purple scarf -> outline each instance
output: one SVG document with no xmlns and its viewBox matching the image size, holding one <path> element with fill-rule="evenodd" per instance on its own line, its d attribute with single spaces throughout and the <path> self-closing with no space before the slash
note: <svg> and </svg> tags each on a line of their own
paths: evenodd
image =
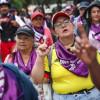
<svg viewBox="0 0 100 100">
<path fill-rule="evenodd" d="M 20 68 L 18 69 L 20 69 L 28 75 L 31 73 L 32 69 L 36 59 L 36 51 L 34 50 L 33 49 L 30 55 L 30 57 L 26 66 L 25 65 L 23 61 L 22 57 L 19 51 L 18 50 L 15 54 L 14 60 L 13 61 L 15 62 L 12 62 Z"/>
<path fill-rule="evenodd" d="M 62 66 L 73 73 L 79 76 L 87 77 L 88 75 L 88 70 L 87 65 L 78 58 L 77 57 L 76 55 L 72 53 L 65 49 L 61 42 L 59 40 L 55 43 L 55 47 L 57 55 L 57 56 Z"/>
<path fill-rule="evenodd" d="M 42 34 L 44 34 L 44 28 L 42 27 L 38 28 L 34 27 L 34 29 L 38 32 Z"/>
<path fill-rule="evenodd" d="M 4 85 L 5 85 L 5 89 L 4 94 L 1 100 L 18 100 L 22 98 L 23 97 L 23 93 L 21 89 L 20 88 L 20 87 L 17 82 L 17 80 L 15 76 L 10 70 L 6 69 L 4 69 L 5 75 L 5 81 L 6 81 Z"/>
<path fill-rule="evenodd" d="M 100 23 L 99 25 L 93 24 L 92 23 L 90 30 L 94 32 L 94 34 L 92 34 L 95 39 L 99 41 L 100 41 Z"/>
</svg>

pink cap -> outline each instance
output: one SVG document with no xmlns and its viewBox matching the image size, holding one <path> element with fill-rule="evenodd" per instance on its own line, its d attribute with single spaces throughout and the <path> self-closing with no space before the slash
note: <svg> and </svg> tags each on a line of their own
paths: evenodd
<svg viewBox="0 0 100 100">
<path fill-rule="evenodd" d="M 69 19 L 70 19 L 69 15 L 66 13 L 62 11 L 58 11 L 60 12 L 55 13 L 52 18 L 52 26 L 54 24 L 58 17 L 63 16 Z"/>
<path fill-rule="evenodd" d="M 34 11 L 36 12 L 33 12 L 31 16 L 31 20 L 32 20 L 38 16 L 40 16 L 44 18 L 44 14 L 38 11 Z"/>
</svg>

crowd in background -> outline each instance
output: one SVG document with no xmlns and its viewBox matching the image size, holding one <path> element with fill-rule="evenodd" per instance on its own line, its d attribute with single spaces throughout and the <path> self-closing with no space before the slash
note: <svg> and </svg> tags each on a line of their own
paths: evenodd
<svg viewBox="0 0 100 100">
<path fill-rule="evenodd" d="M 100 80 L 99 76 L 100 70 L 100 30 L 100 0 L 95 0 L 91 2 L 85 1 L 80 2 L 76 5 L 72 4 L 68 5 L 61 9 L 56 9 L 56 8 L 52 11 L 48 8 L 44 9 L 40 6 L 35 8 L 32 13 L 29 13 L 27 9 L 22 7 L 21 11 L 11 7 L 11 2 L 8 0 L 0 0 L 0 62 L 2 62 L 0 65 L 0 100 L 58 100 L 100 100 L 100 93 L 98 89 L 100 89 Z M 22 84 L 26 85 L 26 90 L 22 88 Z M 22 83 L 26 80 L 27 80 L 26 84 Z M 19 79 L 24 81 L 18 81 L 18 79 Z M 30 86 L 28 89 L 28 83 Z M 11 84 L 9 83 L 11 79 Z M 18 72 L 18 76 L 16 76 L 17 74 Z M 10 91 L 14 91 L 13 93 Z M 29 98 L 31 99 L 26 99 Z"/>
</svg>

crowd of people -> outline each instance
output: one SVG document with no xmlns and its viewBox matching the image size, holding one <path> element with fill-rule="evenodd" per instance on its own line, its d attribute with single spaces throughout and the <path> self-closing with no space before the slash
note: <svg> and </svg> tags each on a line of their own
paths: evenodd
<svg viewBox="0 0 100 100">
<path fill-rule="evenodd" d="M 41 7 L 37 7 L 33 10 L 32 14 L 28 14 L 28 12 L 24 9 L 18 13 L 16 9 L 11 9 L 11 2 L 8 0 L 1 0 L 0 3 L 0 64 L 0 100 L 100 100 L 100 77 L 99 79 L 100 71 L 100 0 L 95 0 L 90 3 L 87 1 L 83 1 L 75 5 L 69 5 L 63 8 L 58 11 L 57 9 L 54 13 L 52 12 L 45 12 Z M 75 15 L 75 14 L 77 8 L 78 14 L 79 15 Z"/>
</svg>

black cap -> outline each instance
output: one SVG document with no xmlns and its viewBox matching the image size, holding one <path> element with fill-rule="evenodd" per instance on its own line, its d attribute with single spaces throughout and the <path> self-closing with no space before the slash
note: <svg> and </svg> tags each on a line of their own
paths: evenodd
<svg viewBox="0 0 100 100">
<path fill-rule="evenodd" d="M 19 27 L 16 32 L 15 34 L 17 35 L 21 34 L 25 34 L 26 35 L 34 38 L 34 32 L 30 26 L 26 25 L 25 26 Z"/>
<path fill-rule="evenodd" d="M 89 2 L 85 1 L 80 2 L 77 6 L 79 8 L 77 9 L 86 8 L 89 6 Z"/>
<path fill-rule="evenodd" d="M 91 8 L 95 6 L 100 7 L 100 1 L 98 0 L 96 0 L 92 2 L 87 8 L 87 10 L 91 10 Z"/>
</svg>

